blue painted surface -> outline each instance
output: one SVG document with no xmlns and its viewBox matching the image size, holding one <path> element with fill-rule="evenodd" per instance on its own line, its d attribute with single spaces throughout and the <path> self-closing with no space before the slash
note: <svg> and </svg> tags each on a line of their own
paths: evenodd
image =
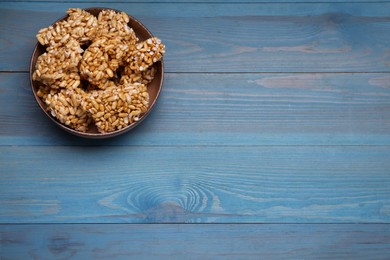
<svg viewBox="0 0 390 260">
<path fill-rule="evenodd" d="M 95 224 L 85 225 L 73 224 L 75 225 L 32 225 L 0 226 L 0 233 L 8 238 L 3 243 L 3 250 L 10 253 L 14 258 L 21 259 L 33 258 L 38 259 L 63 259 L 67 258 L 76 259 L 184 259 L 319 259 L 386 259 L 389 251 L 390 232 L 389 225 L 366 225 L 356 224 L 342 225 L 326 224 L 322 225 L 314 224 L 301 225 L 293 224 L 282 225 L 276 224 L 264 224 L 260 225 L 244 224 L 210 224 L 204 225 L 190 224 L 142 225 Z M 25 246 L 22 251 L 21 245 Z"/>
<path fill-rule="evenodd" d="M 35 103 L 29 86 L 28 69 L 37 31 L 62 16 L 68 7 L 89 7 L 103 4 L 50 1 L 1 2 L 0 8 L 0 259 L 104 258 L 123 259 L 184 259 L 314 259 L 388 259 L 390 246 L 390 1 L 334 1 L 328 3 L 312 1 L 245 1 L 214 2 L 191 1 L 144 3 L 129 1 L 104 5 L 125 11 L 139 19 L 167 44 L 165 80 L 162 93 L 152 113 L 139 127 L 120 137 L 108 140 L 87 140 L 65 133 L 46 118 Z"/>
</svg>

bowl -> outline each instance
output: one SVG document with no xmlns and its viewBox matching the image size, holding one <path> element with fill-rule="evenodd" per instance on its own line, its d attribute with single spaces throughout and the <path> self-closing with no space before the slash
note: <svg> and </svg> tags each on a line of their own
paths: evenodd
<svg viewBox="0 0 390 260">
<path fill-rule="evenodd" d="M 37 41 L 35 48 L 34 48 L 30 64 L 30 82 L 33 94 L 39 106 L 46 116 L 59 127 L 68 132 L 77 136 L 88 138 L 102 139 L 117 136 L 129 131 L 141 123 L 149 114 L 158 99 L 162 87 L 164 76 L 164 70 L 163 59 L 153 64 L 156 72 L 154 79 L 147 85 L 147 89 L 149 96 L 149 105 L 146 112 L 141 115 L 138 120 L 121 129 L 110 132 L 104 133 L 99 132 L 95 125 L 92 122 L 87 132 L 78 131 L 62 123 L 52 116 L 45 103 L 37 94 L 37 92 L 41 83 L 33 80 L 32 77 L 38 57 L 46 51 L 46 48 Z M 152 33 L 140 22 L 133 17 L 129 15 L 129 19 L 128 26 L 133 29 L 140 41 L 143 41 L 149 38 L 153 37 Z M 88 8 L 82 9 L 97 17 L 102 10 L 112 10 L 118 12 L 122 12 L 118 10 L 110 8 Z M 68 15 L 65 15 L 52 24 L 53 25 L 59 21 L 67 19 Z"/>
</svg>

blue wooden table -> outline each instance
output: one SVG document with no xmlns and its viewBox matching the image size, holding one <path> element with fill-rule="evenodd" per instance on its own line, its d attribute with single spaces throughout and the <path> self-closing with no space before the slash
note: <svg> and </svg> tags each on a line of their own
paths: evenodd
<svg viewBox="0 0 390 260">
<path fill-rule="evenodd" d="M 299 1 L 285 0 L 276 2 L 264 0 L 239 2 L 233 1 L 143 1 L 98 2 L 38 1 L 0 1 L 0 259 L 336 259 L 390 259 L 390 1 L 357 0 L 318 2 L 313 0 Z M 34 100 L 29 83 L 29 63 L 36 40 L 36 32 L 64 15 L 69 6 L 84 8 L 93 6 L 108 7 L 122 10 L 138 19 L 166 44 L 164 86 L 160 97 L 150 116 L 133 130 L 119 137 L 106 140 L 83 139 L 66 133 L 46 118 Z"/>
</svg>

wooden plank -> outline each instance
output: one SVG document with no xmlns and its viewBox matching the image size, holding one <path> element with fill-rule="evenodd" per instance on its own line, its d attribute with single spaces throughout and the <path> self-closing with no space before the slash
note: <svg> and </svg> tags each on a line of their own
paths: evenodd
<svg viewBox="0 0 390 260">
<path fill-rule="evenodd" d="M 0 223 L 187 223 L 191 222 L 214 223 L 334 223 L 390 223 L 390 146 L 285 146 L 233 147 L 229 146 L 211 147 L 206 146 L 152 147 L 36 147 L 2 146 L 0 150 Z"/>
<path fill-rule="evenodd" d="M 371 225 L 367 224 L 341 225 L 328 224 L 324 225 L 247 225 L 243 224 L 235 225 L 180 225 L 176 224 L 166 225 L 131 225 L 125 224 L 115 225 L 79 225 L 0 225 L 2 248 L 0 253 L 3 259 L 66 259 L 70 258 L 83 259 L 208 259 L 373 259 L 387 259 L 390 248 L 390 225 Z"/>
<path fill-rule="evenodd" d="M 55 126 L 41 111 L 33 98 L 26 73 L 0 73 L 0 145 L 153 145 L 315 145 L 390 145 L 390 74 L 341 74 L 337 73 L 321 74 L 209 74 L 166 73 L 162 94 L 150 116 L 139 127 L 116 139 L 93 141 L 74 137 Z"/>
<path fill-rule="evenodd" d="M 167 46 L 165 59 L 167 72 L 389 72 L 390 12 L 390 3 L 369 3 L 276 3 L 262 4 L 240 3 L 227 4 L 187 3 L 142 3 L 132 4 L 126 3 L 110 4 L 110 7 L 126 11 L 140 20 L 156 35 L 162 39 Z M 0 4 L 0 41 L 3 47 L 0 56 L 1 61 L 0 71 L 27 71 L 32 50 L 36 41 L 35 34 L 39 29 L 48 25 L 63 15 L 68 7 L 91 7 L 92 3 L 25 3 L 12 2 Z"/>
<path fill-rule="evenodd" d="M 158 0 L 160 1 L 152 0 L 146 0 L 141 2 L 150 3 L 169 3 L 167 4 L 173 3 L 177 4 L 182 3 L 214 3 L 212 4 L 219 3 L 223 4 L 230 3 L 235 3 L 240 4 L 244 2 L 247 3 L 251 3 L 255 4 L 257 3 L 262 4 L 266 4 L 275 3 L 275 1 L 265 0 L 247 0 L 243 1 L 237 0 L 212 0 L 214 1 L 200 0 L 195 1 L 193 0 L 174 0 L 176 1 L 168 0 Z M 386 3 L 390 1 L 382 0 L 371 1 L 369 0 L 328 0 L 327 3 L 365 3 L 369 4 L 374 3 Z M 306 0 L 302 1 L 292 0 L 278 0 L 277 3 L 318 3 L 318 0 Z M 0 2 L 36 2 L 36 0 L 17 0 L 11 1 L 1 0 Z M 120 3 L 139 3 L 139 1 L 135 0 L 121 0 Z M 39 2 L 62 2 L 64 1 L 58 0 L 39 0 Z M 96 3 L 96 0 L 85 0 L 82 2 L 89 2 Z M 104 2 L 106 1 L 98 1 L 101 3 L 111 3 L 110 1 Z M 78 1 L 66 1 L 69 2 L 79 3 Z"/>
</svg>

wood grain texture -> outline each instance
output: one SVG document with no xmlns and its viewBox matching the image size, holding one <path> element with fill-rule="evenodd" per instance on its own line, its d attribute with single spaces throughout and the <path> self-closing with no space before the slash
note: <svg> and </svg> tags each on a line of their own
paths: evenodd
<svg viewBox="0 0 390 260">
<path fill-rule="evenodd" d="M 0 259 L 337 259 L 389 259 L 390 244 L 390 1 L 343 0 L 319 1 L 268 0 L 228 1 L 142 1 L 124 0 L 117 4 L 110 1 L 0 1 Z M 166 74 L 162 95 L 150 116 L 136 129 L 118 138 L 98 141 L 77 138 L 60 130 L 39 111 L 31 93 L 27 73 L 37 31 L 64 15 L 68 7 L 105 6 L 125 11 L 141 21 L 166 44 L 165 66 Z"/>
<path fill-rule="evenodd" d="M 65 147 L 11 147 L 1 146 L 0 151 L 1 178 L 0 183 L 0 223 L 187 223 L 191 222 L 214 223 L 242 223 L 246 222 L 265 223 L 390 223 L 390 148 L 386 146 L 330 146 L 326 147 L 308 146 L 223 147 L 195 146 L 165 147 Z"/>
<path fill-rule="evenodd" d="M 245 3 L 250 3 L 257 4 L 255 3 L 265 4 L 276 3 L 274 2 L 281 3 L 318 3 L 318 0 L 307 0 L 303 1 L 291 0 L 280 0 L 276 1 L 266 0 L 247 0 L 243 1 L 239 0 L 212 0 L 214 1 L 200 0 L 195 1 L 193 0 L 174 0 L 176 1 L 168 0 L 158 0 L 160 1 L 152 0 L 145 0 L 141 2 L 152 3 L 210 3 L 214 3 L 212 4 L 218 3 L 222 4 L 229 3 L 234 3 L 238 4 Z M 366 2 L 373 3 L 386 3 L 390 2 L 385 0 L 376 0 L 372 1 L 368 0 L 328 0 L 327 3 L 368 3 Z M 0 2 L 38 2 L 35 0 L 16 0 L 12 1 L 8 0 L 0 0 Z M 117 2 L 126 3 L 140 3 L 136 0 L 122 0 Z M 64 1 L 58 0 L 39 0 L 39 2 L 62 2 Z M 106 0 L 104 1 L 98 1 L 101 3 L 112 3 L 112 1 Z M 96 3 L 96 0 L 85 0 L 82 2 L 89 2 Z M 78 3 L 80 2 L 76 0 L 67 1 L 65 2 L 71 2 Z"/>
<path fill-rule="evenodd" d="M 389 47 L 390 37 L 390 2 L 368 4 L 362 3 L 290 3 L 261 4 L 241 3 L 226 4 L 188 3 L 143 3 L 132 4 L 126 3 L 106 4 L 110 7 L 125 11 L 139 19 L 157 36 L 163 40 L 167 47 L 167 52 L 165 56 L 166 71 L 171 72 L 390 72 L 390 54 Z M 91 7 L 102 3 L 25 3 L 12 2 L 0 4 L 0 51 L 0 71 L 27 71 L 32 51 L 36 41 L 34 36 L 40 28 L 47 26 L 63 15 L 68 7 Z M 16 20 L 15 17 L 24 17 Z"/>
<path fill-rule="evenodd" d="M 294 74 L 216 74 L 166 73 L 161 96 L 149 117 L 137 128 L 118 138 L 102 141 L 85 140 L 80 138 L 75 138 L 54 125 L 40 110 L 33 97 L 29 84 L 27 73 L 0 73 L 0 86 L 0 145 L 104 145 L 113 146 L 136 145 L 275 145 L 390 145 L 390 74 L 384 73 L 374 74 L 370 73 L 358 74 L 321 73 L 317 74 L 306 73 Z"/>
<path fill-rule="evenodd" d="M 390 225 L 247 225 L 243 224 L 239 225 L 130 225 L 123 224 L 117 225 L 101 225 L 22 225 L 0 226 L 2 249 L 0 255 L 2 259 L 105 259 L 366 259 L 375 260 L 386 259 L 390 250 Z"/>
</svg>

